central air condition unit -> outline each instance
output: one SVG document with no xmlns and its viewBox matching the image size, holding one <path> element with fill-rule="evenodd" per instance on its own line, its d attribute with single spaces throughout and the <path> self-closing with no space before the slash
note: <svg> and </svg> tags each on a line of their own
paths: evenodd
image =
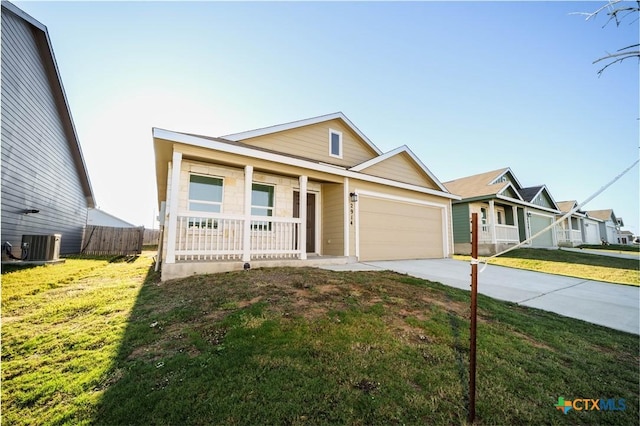
<svg viewBox="0 0 640 426">
<path fill-rule="evenodd" d="M 59 234 L 55 234 L 51 235 L 23 235 L 21 248 L 23 253 L 26 251 L 26 257 L 22 256 L 26 261 L 52 261 L 59 260 L 61 235 Z"/>
</svg>

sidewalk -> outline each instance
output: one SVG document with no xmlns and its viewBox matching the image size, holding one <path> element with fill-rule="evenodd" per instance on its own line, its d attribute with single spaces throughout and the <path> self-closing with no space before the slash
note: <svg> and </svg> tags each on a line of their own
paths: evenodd
<svg viewBox="0 0 640 426">
<path fill-rule="evenodd" d="M 640 287 L 613 284 L 498 266 L 490 265 L 478 276 L 478 292 L 490 297 L 544 310 L 611 328 L 640 335 Z M 470 266 L 468 262 L 450 259 L 383 261 L 351 264 L 322 266 L 323 269 L 360 271 L 369 270 L 390 270 L 433 281 L 468 291 L 470 290 Z"/>
</svg>

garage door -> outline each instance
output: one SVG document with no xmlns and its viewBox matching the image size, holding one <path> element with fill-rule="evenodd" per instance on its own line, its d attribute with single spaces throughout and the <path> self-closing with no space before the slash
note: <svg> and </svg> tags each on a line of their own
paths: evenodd
<svg viewBox="0 0 640 426">
<path fill-rule="evenodd" d="M 366 261 L 381 260 L 432 258 L 444 258 L 443 240 L 442 208 L 361 196 L 359 202 L 359 248 L 360 260 Z"/>
<path fill-rule="evenodd" d="M 553 219 L 551 217 L 543 216 L 533 214 L 530 218 L 530 224 L 531 236 L 532 236 L 553 223 Z M 546 232 L 536 238 L 532 242 L 532 247 L 538 247 L 542 248 L 547 247 L 553 247 L 553 243 L 552 228 Z"/>
<path fill-rule="evenodd" d="M 600 240 L 598 228 L 597 224 L 593 223 L 585 223 L 585 243 L 590 244 L 599 244 Z"/>
</svg>

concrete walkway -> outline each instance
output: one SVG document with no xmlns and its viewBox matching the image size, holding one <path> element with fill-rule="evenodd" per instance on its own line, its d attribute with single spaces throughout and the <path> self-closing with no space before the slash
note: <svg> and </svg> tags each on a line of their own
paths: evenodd
<svg viewBox="0 0 640 426">
<path fill-rule="evenodd" d="M 640 287 L 614 284 L 504 267 L 489 265 L 478 277 L 478 289 L 479 293 L 498 299 L 557 313 L 564 316 L 580 319 L 595 324 L 640 335 Z M 340 271 L 390 270 L 433 281 L 461 289 L 470 290 L 470 262 L 448 259 L 429 259 L 425 260 L 382 261 L 339 265 L 326 265 L 321 268 Z M 485 265 L 481 263 L 479 270 Z"/>
</svg>

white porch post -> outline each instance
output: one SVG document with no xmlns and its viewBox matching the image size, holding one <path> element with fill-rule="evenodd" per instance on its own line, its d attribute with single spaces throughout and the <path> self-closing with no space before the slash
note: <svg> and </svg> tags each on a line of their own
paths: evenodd
<svg viewBox="0 0 640 426">
<path fill-rule="evenodd" d="M 349 240 L 350 232 L 350 209 L 351 209 L 349 185 L 349 178 L 345 177 L 343 187 L 343 193 L 344 221 L 343 220 L 344 225 L 343 232 L 344 256 L 348 258 L 350 251 L 350 238 Z"/>
<path fill-rule="evenodd" d="M 300 249 L 300 259 L 303 260 L 307 259 L 306 246 L 306 242 L 307 204 L 307 189 L 308 177 L 303 175 L 299 177 L 299 184 L 300 188 L 299 195 L 299 217 L 301 221 L 299 233 Z"/>
<path fill-rule="evenodd" d="M 497 241 L 496 232 L 495 222 L 496 224 L 496 218 L 495 211 L 494 200 L 490 200 L 489 203 L 489 211 L 490 223 L 491 241 L 494 245 Z"/>
<path fill-rule="evenodd" d="M 172 264 L 175 263 L 176 242 L 177 230 L 177 223 L 178 207 L 180 188 L 180 181 L 182 153 L 180 152 L 174 151 L 172 161 L 171 186 L 171 190 L 169 198 L 169 216 L 168 229 L 167 256 L 164 263 Z"/>
<path fill-rule="evenodd" d="M 244 219 L 243 226 L 242 261 L 247 262 L 251 261 L 251 215 L 252 193 L 253 166 L 247 165 L 246 164 L 244 174 L 245 183 L 244 188 Z"/>
</svg>

